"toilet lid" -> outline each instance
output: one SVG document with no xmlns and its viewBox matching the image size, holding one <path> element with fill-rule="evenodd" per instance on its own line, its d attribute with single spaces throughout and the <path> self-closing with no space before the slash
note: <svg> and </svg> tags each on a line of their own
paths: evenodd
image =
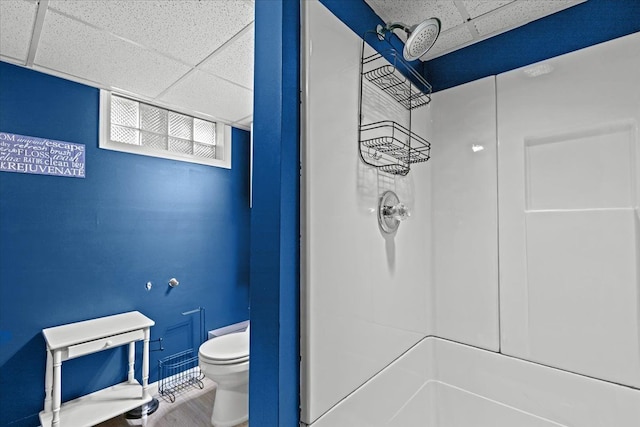
<svg viewBox="0 0 640 427">
<path fill-rule="evenodd" d="M 212 359 L 205 357 L 201 354 L 199 356 L 200 363 L 201 362 L 213 365 L 237 365 L 249 361 L 249 356 L 237 359 L 230 359 L 226 360 L 216 359 Z"/>
<path fill-rule="evenodd" d="M 248 359 L 249 355 L 249 338 L 247 333 L 234 333 L 232 334 L 224 335 L 207 341 L 200 346 L 199 353 L 202 358 L 214 361 L 227 361 L 240 362 Z"/>
</svg>

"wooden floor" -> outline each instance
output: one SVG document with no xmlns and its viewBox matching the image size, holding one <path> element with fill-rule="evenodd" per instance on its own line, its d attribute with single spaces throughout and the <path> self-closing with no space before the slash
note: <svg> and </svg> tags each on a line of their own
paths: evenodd
<svg viewBox="0 0 640 427">
<path fill-rule="evenodd" d="M 148 417 L 145 424 L 143 420 L 128 420 L 122 415 L 99 424 L 95 427 L 124 427 L 137 426 L 158 427 L 211 427 L 211 414 L 215 397 L 215 383 L 205 377 L 203 382 L 206 386 L 202 390 L 197 387 L 191 387 L 176 395 L 175 403 L 171 403 L 169 399 L 161 396 L 154 396 L 159 400 L 160 405 L 157 411 Z M 240 425 L 236 427 L 248 427 L 248 422 Z"/>
</svg>

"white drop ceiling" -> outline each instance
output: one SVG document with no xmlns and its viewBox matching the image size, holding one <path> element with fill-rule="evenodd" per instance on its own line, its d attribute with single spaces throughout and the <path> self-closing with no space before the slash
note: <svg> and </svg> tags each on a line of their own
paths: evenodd
<svg viewBox="0 0 640 427">
<path fill-rule="evenodd" d="M 437 57 L 515 28 L 583 2 L 587 0 L 507 0 L 501 1 L 479 0 L 468 1 L 438 0 L 365 0 L 378 16 L 385 22 L 401 22 L 410 26 L 417 24 L 427 18 L 436 17 L 440 19 L 442 26 L 440 35 L 432 48 L 420 59 L 424 61 Z M 402 30 L 395 33 L 402 37 Z"/>
<path fill-rule="evenodd" d="M 0 0 L 0 59 L 98 87 L 112 90 L 172 109 L 248 129 L 253 116 L 253 58 L 254 0 L 151 0 L 140 1 L 124 0 Z"/>
<path fill-rule="evenodd" d="M 1 60 L 102 88 L 108 89 L 178 111 L 248 129 L 253 117 L 254 0 L 0 0 L 0 56 Z M 428 60 L 582 2 L 586 0 L 522 0 L 488 1 L 418 0 L 365 0 L 386 23 L 399 21 L 412 25 L 432 16 L 439 17 L 443 25 L 441 35 L 431 51 L 421 59 Z"/>
</svg>

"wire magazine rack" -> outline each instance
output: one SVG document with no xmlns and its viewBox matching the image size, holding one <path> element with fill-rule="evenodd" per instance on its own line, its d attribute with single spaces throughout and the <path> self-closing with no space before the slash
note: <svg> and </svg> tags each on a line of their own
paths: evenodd
<svg viewBox="0 0 640 427">
<path fill-rule="evenodd" d="M 197 350 L 191 348 L 160 359 L 158 363 L 159 371 L 159 391 L 160 395 L 167 398 L 173 403 L 176 399 L 176 395 L 188 388 L 196 386 L 203 390 L 204 386 L 204 374 L 200 371 Z M 190 315 L 195 313 L 199 313 L 199 340 L 204 339 L 204 326 L 205 319 L 204 312 L 204 308 L 200 307 L 194 310 L 183 312 L 182 315 Z"/>
<path fill-rule="evenodd" d="M 429 161 L 431 143 L 411 130 L 412 110 L 427 105 L 431 100 L 431 85 L 408 64 L 387 40 L 389 48 L 379 53 L 367 48 L 366 37 L 369 32 L 363 38 L 361 56 L 360 75 L 359 122 L 359 154 L 364 163 L 392 175 L 408 175 L 411 164 Z M 383 95 L 389 108 L 381 113 L 383 116 L 382 120 L 373 120 L 367 116 L 363 93 L 365 84 L 370 85 Z M 398 120 L 391 120 L 392 111 L 398 104 L 403 112 L 401 117 L 393 117 Z M 367 50 L 375 52 L 367 55 Z"/>
</svg>

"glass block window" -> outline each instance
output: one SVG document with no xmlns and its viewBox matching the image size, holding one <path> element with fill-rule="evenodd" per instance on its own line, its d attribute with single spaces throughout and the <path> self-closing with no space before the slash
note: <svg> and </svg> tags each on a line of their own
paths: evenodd
<svg viewBox="0 0 640 427">
<path fill-rule="evenodd" d="M 111 95 L 111 112 L 110 139 L 115 142 L 136 145 L 143 145 L 156 150 L 166 150 L 183 154 L 215 159 L 216 155 L 215 123 L 203 120 L 118 96 Z"/>
<path fill-rule="evenodd" d="M 224 125 L 219 125 L 214 122 L 173 111 L 101 90 L 101 134 L 100 147 L 110 149 L 205 164 L 230 168 L 230 159 L 224 158 L 230 155 L 230 151 L 225 149 L 223 142 L 226 130 Z"/>
</svg>

